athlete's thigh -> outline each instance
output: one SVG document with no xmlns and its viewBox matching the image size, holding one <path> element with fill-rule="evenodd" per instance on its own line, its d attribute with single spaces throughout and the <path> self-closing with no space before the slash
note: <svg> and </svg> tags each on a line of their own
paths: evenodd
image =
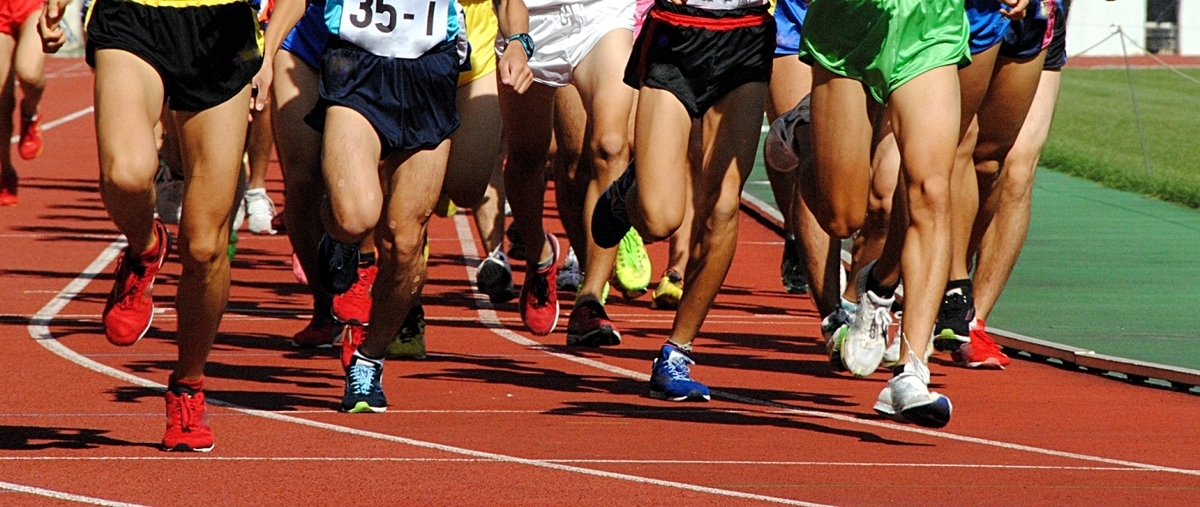
<svg viewBox="0 0 1200 507">
<path fill-rule="evenodd" d="M 616 29 L 605 34 L 597 44 L 575 69 L 574 80 L 589 116 L 594 133 L 602 133 L 606 135 L 620 135 L 623 143 L 628 125 L 628 116 L 632 106 L 633 96 L 632 89 L 623 82 L 623 75 L 613 69 L 623 69 L 629 59 L 632 46 L 632 32 L 624 29 Z"/>
<path fill-rule="evenodd" d="M 524 163 L 537 163 L 540 157 L 542 164 L 548 150 L 553 129 L 554 99 L 556 88 L 534 82 L 524 94 L 518 94 L 507 86 L 499 85 L 499 101 L 503 124 L 503 129 L 511 164 L 514 156 L 531 159 L 520 161 Z"/>
<path fill-rule="evenodd" d="M 246 86 L 233 97 L 220 104 L 198 112 L 176 112 L 178 123 L 186 186 L 180 227 L 192 238 L 220 234 L 228 220 L 233 204 L 248 125 L 250 87 Z"/>
<path fill-rule="evenodd" d="M 1032 58 L 1020 60 L 1000 58 L 995 69 L 989 91 L 978 113 L 979 131 L 975 154 L 977 160 L 984 158 L 999 163 L 1014 143 L 1030 109 L 1039 83 L 1045 55 L 1044 51 Z M 989 164 L 994 170 L 998 170 L 998 165 Z"/>
<path fill-rule="evenodd" d="M 812 71 L 810 66 L 801 61 L 794 55 L 775 57 L 772 62 L 772 76 L 769 88 L 769 96 L 765 108 L 767 116 L 769 122 L 793 108 L 812 90 Z"/>
<path fill-rule="evenodd" d="M 801 175 L 801 187 L 805 200 L 826 229 L 841 222 L 851 226 L 862 221 L 865 216 L 870 182 L 871 149 L 874 132 L 872 116 L 867 104 L 868 97 L 861 82 L 836 75 L 818 65 L 813 71 L 810 138 L 813 151 L 814 170 Z M 837 235 L 845 237 L 851 232 L 835 226 Z"/>
<path fill-rule="evenodd" d="M 327 109 L 323 135 L 322 169 L 329 194 L 339 219 L 350 219 L 344 212 L 351 213 L 362 220 L 378 219 L 378 213 L 382 208 L 383 196 L 378 169 L 382 147 L 379 136 L 369 120 L 356 110 L 335 104 Z M 359 226 L 372 227 L 373 221 L 369 224 L 355 224 Z M 434 193 L 440 193 L 440 184 Z"/>
<path fill-rule="evenodd" d="M 500 149 L 501 122 L 496 83 L 494 76 L 486 75 L 458 88 L 457 103 L 461 126 L 452 134 L 449 158 L 446 169 L 444 189 L 458 206 L 474 207 L 483 197 Z"/>
<path fill-rule="evenodd" d="M 30 15 L 22 24 L 18 38 L 14 64 L 19 76 L 32 80 L 42 80 L 44 71 L 45 54 L 42 50 L 40 37 L 37 30 L 41 10 Z"/>
<path fill-rule="evenodd" d="M 391 172 L 388 203 L 386 212 L 387 226 L 399 236 L 404 231 L 410 231 L 413 226 L 422 227 L 431 215 L 433 208 L 437 202 L 444 179 L 450 150 L 450 142 L 443 142 L 434 149 L 416 151 L 400 157 L 398 167 Z M 388 157 L 392 160 L 385 161 L 386 166 L 395 166 L 394 158 Z"/>
<path fill-rule="evenodd" d="M 131 53 L 114 49 L 103 49 L 95 52 L 95 113 L 96 131 L 102 172 L 107 173 L 113 169 L 114 162 L 132 157 L 153 157 L 156 144 L 154 129 L 163 113 L 164 93 L 162 80 L 154 68 L 148 63 Z M 150 181 L 156 168 L 154 164 L 147 165 L 135 164 L 120 169 L 125 170 L 145 170 L 146 174 L 129 175 L 135 178 Z"/>
</svg>

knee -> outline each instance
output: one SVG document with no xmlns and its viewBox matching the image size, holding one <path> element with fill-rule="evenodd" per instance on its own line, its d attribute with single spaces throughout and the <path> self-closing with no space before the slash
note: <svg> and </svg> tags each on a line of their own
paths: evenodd
<svg viewBox="0 0 1200 507">
<path fill-rule="evenodd" d="M 1009 166 L 1005 168 L 1002 182 L 1004 199 L 1018 201 L 1029 201 L 1032 193 L 1034 181 L 1034 172 L 1032 164 L 1028 166 Z"/>
<path fill-rule="evenodd" d="M 398 266 L 415 266 L 423 260 L 426 237 L 426 230 L 424 226 L 416 227 L 402 227 L 398 225 L 394 226 L 389 225 L 383 232 L 376 233 L 376 245 L 379 250 L 396 261 Z"/>
<path fill-rule="evenodd" d="M 144 150 L 134 150 L 122 150 L 117 153 L 109 153 L 102 157 L 102 172 L 101 179 L 104 187 L 124 192 L 138 192 L 145 191 L 151 188 L 154 171 L 158 162 L 153 153 L 139 153 Z"/>
<path fill-rule="evenodd" d="M 623 132 L 610 131 L 594 134 L 593 136 L 590 147 L 595 158 L 607 162 L 622 159 L 627 159 L 629 154 L 629 146 L 627 137 Z M 624 167 L 610 168 L 614 171 L 624 171 Z"/>
<path fill-rule="evenodd" d="M 339 241 L 350 243 L 355 243 L 363 238 L 378 224 L 380 217 L 380 202 L 367 196 L 362 196 L 361 200 L 349 199 L 331 199 L 330 208 L 334 222 L 329 232 Z"/>
<path fill-rule="evenodd" d="M 676 209 L 672 206 L 649 206 L 644 202 L 640 202 L 637 210 L 642 220 L 644 228 L 639 228 L 638 232 L 646 242 L 653 242 L 665 240 L 671 237 L 682 224 L 684 213 L 683 209 Z"/>
<path fill-rule="evenodd" d="M 539 174 L 544 169 L 547 151 L 544 149 L 538 149 L 533 147 L 517 146 L 510 146 L 507 155 L 507 160 L 505 166 L 506 175 L 513 174 Z"/>
<path fill-rule="evenodd" d="M 950 185 L 947 177 L 938 176 L 911 183 L 908 189 L 908 197 L 910 216 L 912 221 L 921 221 L 949 215 L 950 205 Z"/>
<path fill-rule="evenodd" d="M 18 64 L 15 67 L 15 71 L 18 81 L 22 87 L 27 92 L 31 89 L 40 90 L 45 86 L 45 78 L 40 68 Z"/>
<path fill-rule="evenodd" d="M 227 256 L 227 238 L 222 238 L 218 227 L 211 227 L 206 230 L 191 229 L 186 231 L 186 234 L 181 234 L 180 245 L 178 252 L 181 264 L 186 268 L 204 267 L 214 264 Z"/>
</svg>

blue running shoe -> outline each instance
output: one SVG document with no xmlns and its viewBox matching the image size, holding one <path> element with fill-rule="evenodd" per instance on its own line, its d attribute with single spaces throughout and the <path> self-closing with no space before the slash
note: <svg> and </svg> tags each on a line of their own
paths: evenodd
<svg viewBox="0 0 1200 507">
<path fill-rule="evenodd" d="M 383 365 L 382 360 L 373 360 L 362 355 L 356 351 L 350 359 L 346 372 L 345 392 L 341 405 L 341 411 L 350 413 L 371 412 L 385 412 L 387 407 L 387 401 L 382 389 L 381 380 Z"/>
<path fill-rule="evenodd" d="M 659 356 L 654 359 L 650 382 L 650 397 L 665 399 L 671 401 L 710 401 L 710 393 L 708 387 L 690 378 L 688 364 L 695 364 L 685 352 L 672 344 L 668 343 L 661 348 Z"/>
<path fill-rule="evenodd" d="M 594 208 L 591 223 L 591 229 L 595 243 L 602 248 L 611 248 L 616 247 L 628 232 L 631 226 L 628 216 L 626 205 L 626 195 L 635 182 L 635 165 L 632 159 L 625 172 L 611 185 L 604 192 L 599 198 Z"/>
</svg>

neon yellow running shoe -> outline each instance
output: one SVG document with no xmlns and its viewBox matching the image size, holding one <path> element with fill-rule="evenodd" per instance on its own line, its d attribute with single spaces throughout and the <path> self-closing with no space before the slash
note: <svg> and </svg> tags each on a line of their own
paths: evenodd
<svg viewBox="0 0 1200 507">
<path fill-rule="evenodd" d="M 661 309 L 677 309 L 683 293 L 683 278 L 675 269 L 668 269 L 665 273 L 653 292 L 652 298 L 652 308 Z"/>
<path fill-rule="evenodd" d="M 618 288 L 622 291 L 627 298 L 636 298 L 645 293 L 652 278 L 652 268 L 642 238 L 632 227 L 618 244 L 615 265 L 615 274 Z"/>
<path fill-rule="evenodd" d="M 386 349 L 386 358 L 391 359 L 415 359 L 420 360 L 426 358 L 425 338 L 425 323 L 423 307 L 418 303 L 409 312 L 403 324 Z"/>
</svg>

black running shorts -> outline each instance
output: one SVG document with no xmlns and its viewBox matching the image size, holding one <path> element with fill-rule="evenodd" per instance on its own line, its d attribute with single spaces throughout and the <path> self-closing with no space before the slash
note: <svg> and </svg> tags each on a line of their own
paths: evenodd
<svg viewBox="0 0 1200 507">
<path fill-rule="evenodd" d="M 1043 69 L 1046 70 L 1061 70 L 1067 61 L 1066 46 L 1066 37 L 1067 15 L 1066 11 L 1059 2 L 1055 2 L 1054 21 L 1051 40 L 1047 48 L 1047 52 Z"/>
<path fill-rule="evenodd" d="M 435 148 L 460 126 L 456 102 L 460 65 L 456 40 L 442 42 L 416 59 L 389 58 L 376 55 L 335 37 L 330 39 L 323 54 L 318 91 L 320 98 L 315 108 L 304 120 L 320 133 L 324 130 L 325 112 L 330 105 L 341 105 L 361 113 L 372 125 L 381 139 L 383 157 L 392 151 L 410 151 Z"/>
<path fill-rule="evenodd" d="M 731 10 L 708 10 L 675 5 L 665 0 L 658 0 L 648 13 L 644 26 L 636 41 L 623 80 L 635 89 L 644 86 L 668 90 L 681 101 L 693 118 L 699 118 L 715 103 L 740 86 L 753 82 L 769 82 L 775 49 L 776 23 L 766 6 Z"/>
<path fill-rule="evenodd" d="M 86 57 L 87 63 L 95 68 L 95 53 L 100 50 L 116 49 L 134 54 L 154 67 L 162 80 L 170 109 L 182 111 L 201 111 L 225 102 L 245 88 L 261 67 L 262 59 L 256 41 L 257 20 L 249 4 L 242 1 L 230 3 L 192 7 L 154 7 L 128 0 L 95 0 L 88 15 Z"/>
</svg>

